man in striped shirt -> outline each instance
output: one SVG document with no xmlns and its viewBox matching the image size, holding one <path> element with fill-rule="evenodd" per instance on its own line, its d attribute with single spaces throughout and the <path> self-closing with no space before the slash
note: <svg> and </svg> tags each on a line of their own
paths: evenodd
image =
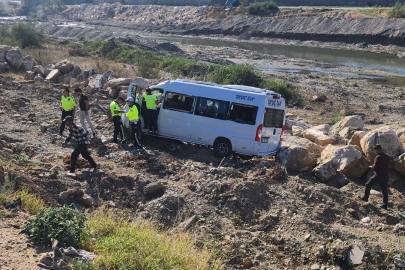
<svg viewBox="0 0 405 270">
<path fill-rule="evenodd" d="M 75 138 L 78 144 L 76 148 L 71 155 L 71 162 L 70 173 L 74 173 L 78 156 L 81 154 L 84 159 L 88 160 L 91 166 L 95 169 L 97 168 L 97 165 L 91 156 L 88 150 L 88 144 L 93 148 L 95 147 L 95 143 L 91 139 L 90 134 L 81 127 L 77 126 L 73 121 L 73 116 L 68 116 L 63 120 L 69 128 L 70 134 L 66 139 L 62 146 L 65 146 L 69 142 L 71 138 Z"/>
</svg>

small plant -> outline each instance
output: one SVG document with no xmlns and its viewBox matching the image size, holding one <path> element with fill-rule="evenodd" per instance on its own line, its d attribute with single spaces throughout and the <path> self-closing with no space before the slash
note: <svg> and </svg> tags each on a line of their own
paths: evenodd
<svg viewBox="0 0 405 270">
<path fill-rule="evenodd" d="M 85 37 L 83 35 L 79 37 L 78 40 L 82 42 L 85 41 Z"/>
<path fill-rule="evenodd" d="M 17 159 L 20 165 L 21 165 L 25 163 L 26 161 L 26 159 L 24 155 L 18 155 L 20 156 L 16 157 L 16 161 Z"/>
<path fill-rule="evenodd" d="M 53 238 L 59 241 L 60 245 L 75 245 L 79 244 L 80 235 L 85 225 L 87 219 L 85 214 L 76 211 L 73 205 L 72 206 L 56 207 L 45 208 L 38 211 L 36 217 L 28 220 L 24 223 L 24 227 L 21 233 L 27 235 L 30 240 L 36 243 L 48 243 Z"/>
<path fill-rule="evenodd" d="M 396 2 L 396 3 L 392 9 L 389 14 L 391 18 L 405 18 L 405 5 L 401 4 L 400 2 Z"/>
<path fill-rule="evenodd" d="M 34 214 L 34 215 L 38 213 L 38 211 L 44 207 L 44 201 L 36 196 L 29 194 L 29 192 L 25 190 L 24 189 L 21 193 L 20 198 L 21 196 L 21 208 L 26 211 L 30 213 L 30 214 Z"/>
<path fill-rule="evenodd" d="M 0 205 L 5 205 L 7 202 L 7 198 L 5 194 L 1 193 L 0 194 Z"/>
<path fill-rule="evenodd" d="M 28 23 L 17 23 L 13 25 L 12 26 L 10 32 L 10 37 L 18 42 L 22 48 L 31 47 L 40 47 L 44 41 L 45 37 L 42 32 L 36 30 L 33 25 L 32 25 Z"/>
<path fill-rule="evenodd" d="M 249 5 L 248 9 L 248 13 L 252 15 L 261 16 L 267 16 L 272 14 L 270 13 L 274 13 L 279 11 L 279 9 L 276 3 L 272 1 L 270 2 L 256 2 L 254 3 Z"/>
<path fill-rule="evenodd" d="M 342 115 L 338 113 L 336 113 L 332 115 L 331 118 L 330 123 L 329 123 L 331 126 L 336 124 L 337 123 L 342 119 Z"/>
<path fill-rule="evenodd" d="M 248 65 L 234 65 L 230 66 L 224 66 L 217 68 L 215 68 L 213 73 L 208 77 L 212 81 L 221 84 L 230 84 L 243 85 L 257 87 L 263 82 L 263 78 L 259 74 L 252 66 Z"/>
</svg>

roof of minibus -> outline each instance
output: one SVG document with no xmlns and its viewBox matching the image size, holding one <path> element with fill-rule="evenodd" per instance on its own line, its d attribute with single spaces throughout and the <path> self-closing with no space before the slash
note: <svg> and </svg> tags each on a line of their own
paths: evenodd
<svg viewBox="0 0 405 270">
<path fill-rule="evenodd" d="M 221 88 L 224 90 L 228 90 L 244 92 L 244 93 L 248 92 L 261 95 L 273 94 L 277 94 L 273 91 L 258 88 L 240 85 L 225 85 L 223 86 L 218 84 L 206 82 L 189 80 L 177 79 L 179 80 L 168 80 L 153 86 L 150 88 L 155 88 L 164 87 L 165 85 L 186 84 L 199 85 L 203 86 Z"/>
</svg>

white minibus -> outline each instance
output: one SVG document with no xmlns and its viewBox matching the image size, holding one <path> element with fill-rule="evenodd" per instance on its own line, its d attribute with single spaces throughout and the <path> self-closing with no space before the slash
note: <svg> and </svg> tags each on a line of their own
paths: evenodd
<svg viewBox="0 0 405 270">
<path fill-rule="evenodd" d="M 159 108 L 158 119 L 158 136 L 214 147 L 214 154 L 218 157 L 225 157 L 234 152 L 240 154 L 252 156 L 263 156 L 277 153 L 281 146 L 281 137 L 284 131 L 285 115 L 285 100 L 278 94 L 272 91 L 252 87 L 236 85 L 226 85 L 222 86 L 217 84 L 190 80 L 179 79 L 166 81 L 151 87 L 152 94 L 157 96 L 158 100 L 162 100 Z M 134 83 L 129 86 L 128 96 L 133 96 L 140 111 L 140 116 L 142 132 L 147 132 L 143 126 L 146 108 L 142 95 Z M 124 123 L 128 128 L 128 120 L 123 116 Z"/>
</svg>

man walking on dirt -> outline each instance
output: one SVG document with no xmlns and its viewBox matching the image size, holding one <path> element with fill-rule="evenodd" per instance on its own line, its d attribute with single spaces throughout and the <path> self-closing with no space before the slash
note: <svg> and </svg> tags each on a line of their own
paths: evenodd
<svg viewBox="0 0 405 270">
<path fill-rule="evenodd" d="M 132 97 L 128 97 L 126 101 L 129 107 L 129 109 L 126 115 L 129 119 L 130 124 L 131 128 L 131 132 L 133 141 L 133 147 L 137 150 L 141 148 L 142 146 L 140 142 L 139 130 L 139 116 L 138 109 L 134 102 L 134 100 Z"/>
<path fill-rule="evenodd" d="M 110 107 L 111 112 L 114 125 L 114 143 L 118 143 L 119 142 L 117 138 L 119 133 L 120 135 L 122 140 L 121 142 L 125 145 L 126 141 L 124 137 L 122 119 L 121 120 L 122 113 L 126 113 L 126 111 L 122 110 L 121 110 L 120 106 L 124 104 L 124 100 L 122 97 L 118 97 L 116 100 L 111 102 Z"/>
<path fill-rule="evenodd" d="M 91 120 L 90 113 L 90 109 L 89 100 L 87 96 L 83 94 L 82 90 L 80 88 L 76 88 L 75 91 L 76 94 L 79 98 L 80 116 L 80 120 L 81 124 L 84 129 L 84 130 L 88 131 L 85 124 L 85 120 L 86 120 L 90 127 L 94 137 L 96 136 L 94 126 Z"/>
<path fill-rule="evenodd" d="M 77 126 L 73 121 L 73 116 L 68 116 L 63 120 L 69 128 L 70 134 L 66 139 L 62 146 L 65 146 L 69 142 L 71 138 L 75 138 L 78 145 L 71 155 L 71 160 L 70 173 L 74 173 L 78 156 L 81 154 L 84 159 L 86 159 L 95 170 L 97 169 L 97 165 L 91 156 L 88 150 L 88 144 L 93 148 L 95 147 L 95 143 L 91 139 L 90 134 L 81 127 Z"/>
<path fill-rule="evenodd" d="M 389 169 L 390 157 L 383 152 L 381 145 L 375 145 L 374 149 L 377 155 L 374 161 L 374 165 L 370 168 L 374 171 L 374 174 L 366 184 L 365 187 L 365 191 L 364 196 L 360 197 L 360 199 L 367 202 L 369 197 L 371 188 L 377 184 L 379 184 L 381 188 L 383 195 L 383 204 L 380 206 L 386 210 L 388 206 L 388 191 Z"/>
<path fill-rule="evenodd" d="M 158 101 L 156 96 L 151 94 L 151 89 L 149 89 L 149 88 L 145 90 L 146 92 L 147 93 L 142 95 L 146 103 L 148 124 L 149 133 L 152 133 L 157 134 L 157 122 L 158 114 L 157 107 Z"/>
<path fill-rule="evenodd" d="M 60 128 L 60 134 L 62 137 L 65 127 L 65 121 L 63 121 L 67 116 L 72 116 L 73 118 L 75 114 L 76 104 L 74 97 L 70 95 L 69 90 L 69 88 L 65 88 L 63 91 L 63 94 L 61 98 L 62 121 L 62 122 Z"/>
</svg>

